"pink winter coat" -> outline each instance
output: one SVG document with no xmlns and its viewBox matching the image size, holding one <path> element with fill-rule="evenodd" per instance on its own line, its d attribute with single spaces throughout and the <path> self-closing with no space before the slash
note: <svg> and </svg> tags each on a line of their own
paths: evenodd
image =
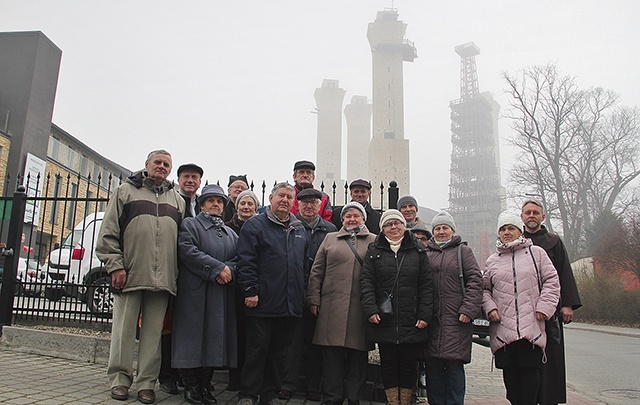
<svg viewBox="0 0 640 405">
<path fill-rule="evenodd" d="M 545 322 L 536 320 L 536 312 L 540 312 L 548 318 L 555 313 L 560 294 L 559 279 L 555 268 L 543 249 L 533 245 L 530 239 L 525 239 L 523 243 L 513 248 L 507 249 L 499 249 L 487 259 L 485 272 L 483 276 L 483 307 L 486 313 L 497 310 L 501 318 L 501 322 L 490 322 L 490 343 L 493 354 L 502 347 L 521 339 L 525 339 L 544 349 L 546 345 Z"/>
</svg>

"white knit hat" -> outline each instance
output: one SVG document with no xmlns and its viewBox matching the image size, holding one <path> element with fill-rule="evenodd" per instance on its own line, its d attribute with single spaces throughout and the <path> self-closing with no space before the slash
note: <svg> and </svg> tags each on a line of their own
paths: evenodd
<svg viewBox="0 0 640 405">
<path fill-rule="evenodd" d="M 362 215 L 364 220 L 366 221 L 367 217 L 366 211 L 364 207 L 359 203 L 355 201 L 351 201 L 344 205 L 341 211 L 341 219 L 344 219 L 344 216 L 346 212 L 350 209 L 356 209 L 360 211 Z"/>
<path fill-rule="evenodd" d="M 520 217 L 512 212 L 504 211 L 499 215 L 497 229 L 498 234 L 501 228 L 506 225 L 513 225 L 517 227 L 523 233 L 523 223 Z"/>
<path fill-rule="evenodd" d="M 406 228 L 406 221 L 404 217 L 401 212 L 395 209 L 389 209 L 382 214 L 379 224 L 380 228 L 383 228 L 384 223 L 392 219 L 395 219 L 401 221 Z"/>
</svg>

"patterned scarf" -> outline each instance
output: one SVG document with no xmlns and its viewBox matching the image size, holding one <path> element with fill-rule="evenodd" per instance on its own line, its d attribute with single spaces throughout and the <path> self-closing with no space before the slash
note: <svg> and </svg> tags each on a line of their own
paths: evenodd
<svg viewBox="0 0 640 405">
<path fill-rule="evenodd" d="M 213 223 L 213 224 L 216 229 L 221 229 L 224 224 L 224 222 L 221 216 L 208 213 L 204 211 L 201 212 L 201 213 L 203 217 Z"/>
<path fill-rule="evenodd" d="M 516 239 L 510 242 L 504 243 L 500 241 L 500 239 L 499 238 L 496 242 L 496 247 L 499 249 L 509 249 L 513 250 L 514 248 L 523 244 L 527 241 L 526 240 L 522 234 L 521 236 L 520 236 Z"/>
</svg>

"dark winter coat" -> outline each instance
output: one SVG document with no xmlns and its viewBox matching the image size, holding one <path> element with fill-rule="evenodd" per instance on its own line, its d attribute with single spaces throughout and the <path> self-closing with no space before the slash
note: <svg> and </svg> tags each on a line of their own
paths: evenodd
<svg viewBox="0 0 640 405">
<path fill-rule="evenodd" d="M 307 305 L 316 305 L 320 307 L 313 343 L 317 345 L 343 347 L 357 350 L 366 351 L 370 349 L 365 340 L 365 330 L 366 320 L 363 315 L 360 299 L 360 286 L 361 264 L 347 243 L 351 243 L 351 234 L 341 227 L 341 231 L 328 234 L 318 252 L 311 271 L 307 296 Z M 354 247 L 361 259 L 365 257 L 368 245 L 375 240 L 375 235 L 369 233 L 365 227 L 354 237 Z"/>
<path fill-rule="evenodd" d="M 561 289 L 561 294 L 557 314 L 561 307 L 571 307 L 574 311 L 582 306 L 578 290 L 570 264 L 570 260 L 563 242 L 557 234 L 549 232 L 543 225 L 539 231 L 535 233 L 524 232 L 524 236 L 532 240 L 533 244 L 544 249 L 557 271 Z M 566 382 L 563 323 L 560 322 L 562 340 L 560 344 L 548 343 L 546 349 L 547 361 L 542 367 L 540 389 L 538 399 L 539 403 L 566 403 Z"/>
<path fill-rule="evenodd" d="M 172 367 L 177 368 L 218 367 L 237 367 L 236 318 L 234 299 L 234 283 L 218 284 L 215 279 L 227 265 L 235 274 L 235 264 L 237 236 L 227 225 L 220 228 L 214 226 L 213 222 L 200 213 L 195 217 L 186 218 L 183 222 L 180 231 L 178 241 L 179 262 L 178 291 L 174 305 Z"/>
<path fill-rule="evenodd" d="M 433 292 L 432 272 L 426 252 L 426 248 L 416 240 L 410 231 L 406 231 L 399 250 L 397 254 L 391 250 L 389 243 L 383 234 L 379 235 L 374 242 L 370 244 L 363 264 L 360 283 L 361 287 L 361 304 L 366 321 L 374 314 L 380 314 L 377 301 L 387 292 L 391 292 L 396 278 L 396 274 L 400 265 L 398 280 L 393 291 L 393 317 L 383 318 L 378 325 L 367 321 L 366 336 L 368 342 L 401 344 L 427 342 L 427 329 L 417 329 L 415 325 L 418 320 L 430 322 L 432 318 Z"/>
<path fill-rule="evenodd" d="M 309 242 L 305 267 L 305 290 L 308 284 L 309 272 L 313 263 L 317 253 L 327 234 L 331 232 L 336 232 L 337 228 L 330 222 L 320 217 L 318 222 L 312 228 L 301 218 L 300 214 L 295 215 L 301 222 L 305 228 L 309 241 Z"/>
<path fill-rule="evenodd" d="M 460 314 L 464 314 L 473 319 L 479 315 L 482 303 L 482 275 L 478 264 L 471 249 L 462 241 L 460 236 L 454 235 L 451 241 L 441 249 L 433 238 L 428 241 L 427 252 L 433 273 L 434 285 L 434 294 L 433 317 L 428 326 L 429 334 L 429 341 L 427 347 L 427 356 L 440 359 L 451 360 L 459 360 L 469 364 L 471 360 L 471 351 L 473 327 L 472 323 L 463 323 L 459 321 Z M 463 293 L 459 272 L 458 249 L 460 249 L 465 290 Z"/>
<path fill-rule="evenodd" d="M 247 220 L 241 229 L 238 244 L 238 279 L 241 284 L 244 297 L 258 296 L 258 305 L 254 308 L 246 308 L 246 316 L 271 317 L 301 316 L 304 302 L 304 271 L 308 242 L 306 231 L 302 224 L 294 215 L 290 215 L 288 227 L 279 221 L 271 211 L 269 206 L 264 212 Z"/>
</svg>

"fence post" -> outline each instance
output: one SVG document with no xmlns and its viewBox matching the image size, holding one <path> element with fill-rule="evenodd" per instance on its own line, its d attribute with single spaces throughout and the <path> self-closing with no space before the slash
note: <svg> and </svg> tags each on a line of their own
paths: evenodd
<svg viewBox="0 0 640 405">
<path fill-rule="evenodd" d="M 398 209 L 397 204 L 397 203 L 399 196 L 399 190 L 397 186 L 397 182 L 392 180 L 389 184 L 388 195 L 388 205 L 389 209 Z"/>
<path fill-rule="evenodd" d="M 14 193 L 6 247 L 2 249 L 2 258 L 4 262 L 3 278 L 2 287 L 0 291 L 0 326 L 11 325 L 13 312 L 13 303 L 16 289 L 15 288 L 17 267 L 20 255 L 21 240 L 26 204 L 26 195 L 24 186 L 20 185 Z"/>
</svg>

